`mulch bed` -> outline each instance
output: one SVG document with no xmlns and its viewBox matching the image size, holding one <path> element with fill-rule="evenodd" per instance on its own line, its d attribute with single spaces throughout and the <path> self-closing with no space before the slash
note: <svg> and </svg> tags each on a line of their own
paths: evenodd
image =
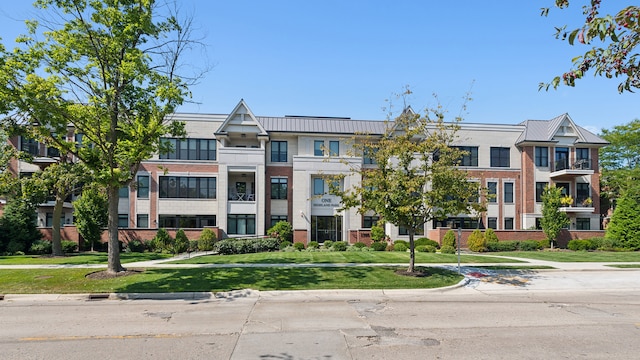
<svg viewBox="0 0 640 360">
<path fill-rule="evenodd" d="M 144 270 L 138 269 L 127 269 L 127 270 L 115 273 L 109 272 L 105 270 L 106 271 L 100 271 L 91 273 L 86 275 L 87 278 L 94 279 L 108 279 L 127 276 L 138 274 L 139 274 L 145 271 Z"/>
</svg>

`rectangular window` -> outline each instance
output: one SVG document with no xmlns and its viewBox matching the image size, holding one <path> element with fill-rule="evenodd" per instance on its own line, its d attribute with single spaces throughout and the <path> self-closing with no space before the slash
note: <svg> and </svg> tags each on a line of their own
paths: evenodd
<svg viewBox="0 0 640 360">
<path fill-rule="evenodd" d="M 33 156 L 39 156 L 39 144 L 36 140 L 21 136 L 20 138 L 21 146 L 20 150 L 29 154 Z"/>
<path fill-rule="evenodd" d="M 271 178 L 271 199 L 287 199 L 288 183 L 288 178 Z"/>
<path fill-rule="evenodd" d="M 163 228 L 201 228 L 209 226 L 216 226 L 216 215 L 195 215 L 191 216 L 187 215 L 170 215 L 164 214 L 159 216 L 159 220 L 158 227 Z"/>
<path fill-rule="evenodd" d="M 270 227 L 277 225 L 275 224 L 281 221 L 288 221 L 288 217 L 285 215 L 271 215 L 270 222 Z"/>
<path fill-rule="evenodd" d="M 128 218 L 128 214 L 118 214 L 118 227 L 121 228 L 127 228 L 129 227 Z"/>
<path fill-rule="evenodd" d="M 325 184 L 323 179 L 321 178 L 314 178 L 313 181 L 313 195 L 323 195 L 325 192 Z"/>
<path fill-rule="evenodd" d="M 565 147 L 558 147 L 556 148 L 555 149 L 555 171 L 559 171 L 561 170 L 568 169 L 569 167 L 569 149 Z"/>
<path fill-rule="evenodd" d="M 371 228 L 377 224 L 380 219 L 380 217 L 378 216 L 364 216 L 363 219 L 363 228 L 367 229 L 370 228 Z"/>
<path fill-rule="evenodd" d="M 510 217 L 508 217 L 504 219 L 504 229 L 507 230 L 513 230 L 514 228 L 514 219 Z"/>
<path fill-rule="evenodd" d="M 586 199 L 590 197 L 590 184 L 588 183 L 577 183 L 576 186 L 576 201 L 578 204 L 582 204 Z"/>
<path fill-rule="evenodd" d="M 488 193 L 488 202 L 491 203 L 496 203 L 497 201 L 497 182 L 489 182 L 487 183 Z"/>
<path fill-rule="evenodd" d="M 465 152 L 460 159 L 460 166 L 477 167 L 478 165 L 478 146 L 457 146 L 456 148 L 460 150 Z"/>
<path fill-rule="evenodd" d="M 575 169 L 590 169 L 592 168 L 590 159 L 589 155 L 590 149 L 586 148 L 576 148 L 575 151 L 576 161 L 574 165 Z"/>
<path fill-rule="evenodd" d="M 169 176 L 161 176 L 159 179 L 159 198 L 195 198 L 216 199 L 216 177 L 191 177 Z"/>
<path fill-rule="evenodd" d="M 315 140 L 314 143 L 314 156 L 324 156 L 324 148 L 323 150 L 324 145 L 324 141 L 322 140 Z"/>
<path fill-rule="evenodd" d="M 548 183 L 546 182 L 536 182 L 535 195 L 535 199 L 538 203 L 542 202 L 542 195 L 544 191 L 544 190 L 548 185 Z"/>
<path fill-rule="evenodd" d="M 287 162 L 287 157 L 288 145 L 287 141 L 272 141 L 271 144 L 271 162 Z"/>
<path fill-rule="evenodd" d="M 409 229 L 402 226 L 400 226 L 399 229 L 399 235 L 409 235 Z M 420 236 L 424 235 L 424 227 L 421 227 L 415 230 L 415 235 L 419 235 Z"/>
<path fill-rule="evenodd" d="M 491 147 L 490 152 L 490 167 L 510 167 L 510 148 L 506 147 Z"/>
<path fill-rule="evenodd" d="M 137 197 L 140 198 L 149 198 L 149 176 L 147 175 L 139 175 L 137 178 Z"/>
<path fill-rule="evenodd" d="M 514 201 L 514 195 L 513 197 L 514 191 L 514 183 L 510 182 L 506 182 L 503 184 L 504 188 L 504 202 L 507 203 L 513 203 Z"/>
<path fill-rule="evenodd" d="M 366 147 L 364 150 L 363 156 L 363 160 L 364 164 L 368 165 L 371 164 L 376 164 L 376 161 L 374 155 L 377 150 L 376 148 Z"/>
<path fill-rule="evenodd" d="M 591 230 L 590 223 L 590 219 L 588 218 L 576 218 L 576 229 L 579 230 Z"/>
<path fill-rule="evenodd" d="M 129 187 L 121 187 L 119 190 L 119 198 L 123 199 L 128 198 L 129 198 Z"/>
<path fill-rule="evenodd" d="M 536 146 L 535 149 L 535 165 L 541 167 L 548 167 L 549 165 L 549 151 L 548 147 L 540 147 Z"/>
<path fill-rule="evenodd" d="M 256 233 L 255 226 L 256 217 L 252 214 L 240 214 L 236 215 L 228 215 L 228 224 L 227 233 L 233 235 L 253 235 Z"/>
<path fill-rule="evenodd" d="M 196 138 L 185 139 L 163 138 L 162 141 L 171 146 L 171 151 L 160 153 L 160 159 L 200 160 L 216 160 L 217 150 L 216 139 L 194 139 Z"/>
<path fill-rule="evenodd" d="M 337 156 L 340 154 L 339 147 L 339 141 L 329 141 L 329 147 L 330 155 L 333 156 Z"/>
<path fill-rule="evenodd" d="M 149 215 L 147 214 L 138 214 L 137 216 L 137 220 L 136 222 L 137 228 L 148 228 L 149 226 Z"/>
<path fill-rule="evenodd" d="M 487 228 L 496 229 L 497 229 L 497 218 L 495 217 L 489 217 L 487 220 Z"/>
</svg>

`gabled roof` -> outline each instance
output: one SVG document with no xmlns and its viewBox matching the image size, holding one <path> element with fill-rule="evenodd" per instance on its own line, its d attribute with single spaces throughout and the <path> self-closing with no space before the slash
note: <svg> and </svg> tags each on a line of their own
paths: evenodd
<svg viewBox="0 0 640 360">
<path fill-rule="evenodd" d="M 260 122 L 258 122 L 255 116 L 246 104 L 243 98 L 241 99 L 234 109 L 220 126 L 216 132 L 216 135 L 222 135 L 228 132 L 227 129 L 233 127 L 254 128 L 254 131 L 259 135 L 268 135 L 267 132 Z M 240 131 L 245 133 L 245 130 Z"/>
<path fill-rule="evenodd" d="M 527 142 L 557 142 L 556 136 L 568 136 L 561 131 L 561 127 L 568 127 L 573 129 L 573 135 L 576 139 L 575 142 L 578 143 L 600 145 L 605 146 L 608 142 L 587 130 L 575 124 L 569 115 L 566 113 L 549 120 L 525 120 L 519 125 L 524 125 L 525 129 L 516 142 L 516 145 Z"/>
</svg>

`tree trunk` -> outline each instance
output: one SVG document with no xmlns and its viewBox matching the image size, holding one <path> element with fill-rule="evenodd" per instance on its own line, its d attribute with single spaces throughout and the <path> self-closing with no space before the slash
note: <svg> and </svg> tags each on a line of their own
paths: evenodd
<svg viewBox="0 0 640 360">
<path fill-rule="evenodd" d="M 414 240 L 415 230 L 410 228 L 409 233 L 409 245 L 410 257 L 409 266 L 407 271 L 410 273 L 413 273 L 415 269 L 415 251 Z"/>
<path fill-rule="evenodd" d="M 60 235 L 61 228 L 60 223 L 61 225 L 62 212 L 63 214 L 64 199 L 63 194 L 56 190 L 55 198 L 55 202 L 52 220 L 53 221 L 52 228 L 52 256 L 64 256 L 61 243 L 61 233 Z"/>
<path fill-rule="evenodd" d="M 108 263 L 107 272 L 112 273 L 116 273 L 127 270 L 121 265 L 120 256 L 118 236 L 118 213 L 119 191 L 119 187 L 111 185 L 107 188 L 108 202 L 108 231 L 109 235 L 108 246 Z"/>
</svg>

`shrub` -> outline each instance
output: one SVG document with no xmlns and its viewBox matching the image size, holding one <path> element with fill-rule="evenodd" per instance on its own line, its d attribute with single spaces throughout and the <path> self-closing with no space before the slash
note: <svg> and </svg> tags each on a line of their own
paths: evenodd
<svg viewBox="0 0 640 360">
<path fill-rule="evenodd" d="M 293 243 L 294 250 L 301 251 L 305 249 L 305 244 L 300 242 L 295 242 L 297 243 Z"/>
<path fill-rule="evenodd" d="M 437 248 L 431 245 L 419 245 L 415 247 L 415 250 L 419 252 L 431 253 L 435 253 Z"/>
<path fill-rule="evenodd" d="M 325 241 L 324 241 L 323 245 L 325 249 L 330 249 L 333 245 L 333 241 L 327 240 Z"/>
<path fill-rule="evenodd" d="M 282 243 L 276 238 L 254 239 L 230 238 L 228 239 L 223 239 L 215 244 L 214 249 L 219 253 L 224 255 L 231 254 L 240 254 L 258 252 L 274 251 L 279 250 Z M 289 242 L 282 242 L 289 245 Z M 287 249 L 286 245 L 282 250 Z M 293 247 L 291 247 L 292 251 Z"/>
<path fill-rule="evenodd" d="M 131 239 L 126 245 L 125 251 L 130 252 L 135 252 L 140 253 L 144 252 L 145 248 L 144 244 L 141 240 L 137 239 Z"/>
<path fill-rule="evenodd" d="M 406 252 L 408 248 L 409 247 L 402 242 L 397 242 L 393 244 L 393 251 L 402 252 Z"/>
<path fill-rule="evenodd" d="M 485 239 L 481 231 L 477 229 L 472 232 L 467 241 L 467 243 L 469 250 L 476 252 L 483 252 L 487 250 L 487 244 Z"/>
<path fill-rule="evenodd" d="M 400 244 L 404 245 L 408 250 L 409 246 L 409 242 L 404 240 L 395 240 L 394 242 L 394 246 Z"/>
<path fill-rule="evenodd" d="M 270 237 L 279 239 L 281 241 L 292 241 L 293 231 L 291 223 L 284 221 L 279 221 L 267 230 L 267 235 Z"/>
<path fill-rule="evenodd" d="M 179 229 L 176 233 L 175 240 L 174 238 L 172 249 L 174 254 L 177 254 L 182 253 L 187 251 L 189 247 L 189 240 L 186 235 L 183 229 Z"/>
<path fill-rule="evenodd" d="M 354 246 L 352 247 L 359 248 L 363 248 L 368 246 L 365 243 L 361 242 L 357 242 L 351 246 Z"/>
<path fill-rule="evenodd" d="M 592 244 L 589 240 L 575 239 L 574 240 L 570 240 L 568 244 L 568 249 L 575 251 L 584 251 L 591 250 Z"/>
<path fill-rule="evenodd" d="M 319 248 L 319 245 L 317 241 L 310 241 L 307 246 L 308 249 L 315 249 Z"/>
<path fill-rule="evenodd" d="M 382 242 L 373 242 L 371 245 L 371 249 L 375 251 L 383 251 L 386 249 L 387 245 L 386 243 Z"/>
<path fill-rule="evenodd" d="M 187 250 L 189 252 L 193 252 L 198 251 L 198 246 L 199 240 L 189 240 L 189 246 Z"/>
<path fill-rule="evenodd" d="M 217 237 L 214 231 L 208 228 L 204 228 L 201 233 L 197 245 L 197 249 L 200 251 L 209 251 L 213 250 Z"/>
<path fill-rule="evenodd" d="M 443 254 L 455 254 L 456 252 L 456 248 L 450 245 L 443 245 L 442 247 L 441 245 L 440 252 Z"/>
<path fill-rule="evenodd" d="M 519 246 L 519 241 L 500 241 L 502 242 L 497 242 L 487 243 L 487 251 L 492 252 L 503 252 L 514 251 L 518 250 Z"/>
<path fill-rule="evenodd" d="M 47 254 L 51 254 L 52 252 L 52 244 L 50 241 L 44 240 L 36 240 L 31 246 L 28 253 L 42 255 Z"/>
<path fill-rule="evenodd" d="M 289 241 L 281 241 L 279 244 L 279 249 L 282 250 L 283 250 L 292 245 L 293 244 Z"/>
<path fill-rule="evenodd" d="M 551 244 L 550 246 L 551 243 L 549 239 L 545 239 L 543 240 L 539 240 L 541 250 L 542 249 L 550 248 Z"/>
<path fill-rule="evenodd" d="M 333 243 L 332 249 L 335 251 L 346 251 L 346 250 L 348 246 L 346 242 L 340 241 L 336 241 L 338 242 Z"/>
<path fill-rule="evenodd" d="M 499 242 L 499 240 L 494 230 L 490 228 L 486 229 L 484 236 L 487 244 L 490 243 L 494 243 Z"/>
<path fill-rule="evenodd" d="M 386 236 L 384 230 L 381 226 L 377 225 L 371 227 L 371 239 L 375 242 L 381 241 L 385 239 Z"/>
<path fill-rule="evenodd" d="M 520 250 L 525 251 L 535 251 L 541 249 L 541 245 L 539 241 L 533 240 L 527 240 L 520 242 L 519 247 Z"/>
<path fill-rule="evenodd" d="M 588 240 L 591 242 L 593 250 L 594 249 L 606 251 L 615 251 L 621 249 L 622 247 L 621 243 L 615 239 L 604 237 L 595 237 Z"/>
<path fill-rule="evenodd" d="M 416 247 L 426 245 L 435 247 L 436 249 L 440 247 L 440 244 L 437 242 L 433 240 L 423 237 L 418 239 L 416 239 L 414 244 Z"/>
<path fill-rule="evenodd" d="M 442 246 L 449 246 L 455 248 L 456 246 L 456 236 L 454 231 L 452 230 L 448 230 L 445 235 L 442 241 Z"/>
<path fill-rule="evenodd" d="M 154 251 L 161 252 L 165 250 L 169 250 L 169 247 L 173 240 L 165 228 L 160 228 L 152 240 L 152 246 Z"/>
<path fill-rule="evenodd" d="M 394 251 L 394 244 L 392 243 L 393 244 L 388 244 L 386 247 L 385 251 Z"/>
<path fill-rule="evenodd" d="M 62 249 L 64 253 L 72 253 L 77 251 L 78 249 L 78 244 L 75 242 L 74 241 L 62 240 L 61 243 Z"/>
</svg>

